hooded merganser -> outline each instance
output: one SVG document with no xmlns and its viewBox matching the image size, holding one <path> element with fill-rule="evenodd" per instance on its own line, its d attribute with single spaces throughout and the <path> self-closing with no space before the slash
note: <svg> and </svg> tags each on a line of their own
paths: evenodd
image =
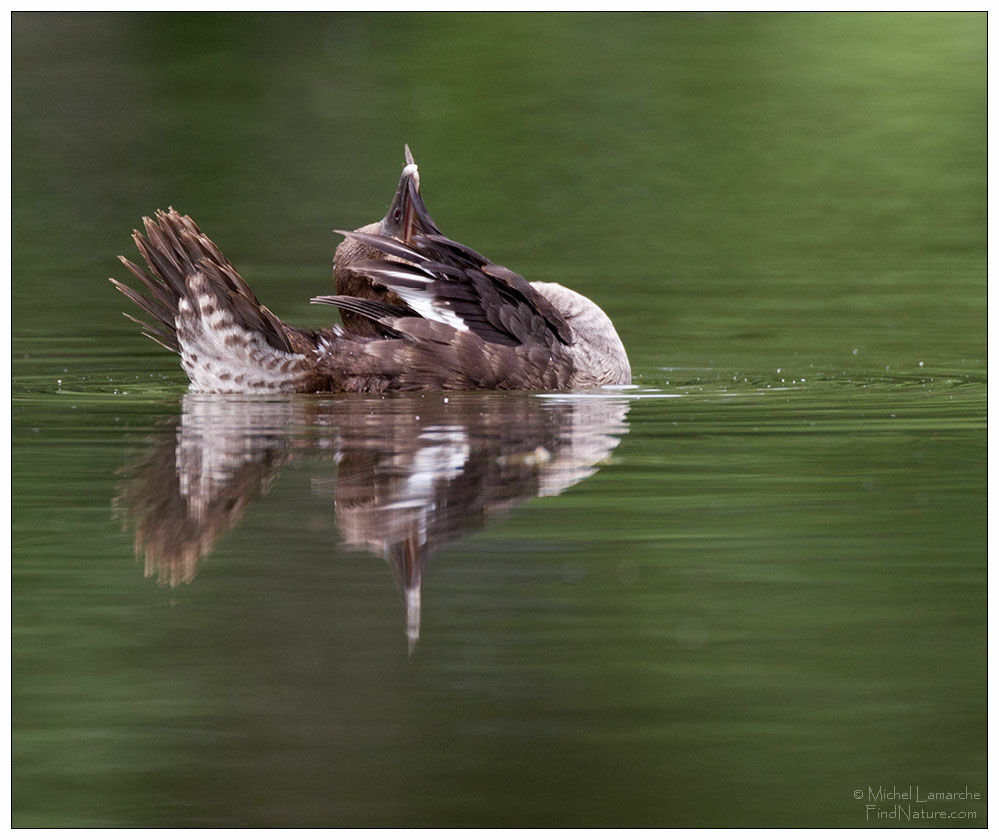
<svg viewBox="0 0 999 840">
<path fill-rule="evenodd" d="M 419 192 L 419 172 L 407 145 L 405 165 L 393 200 L 384 219 L 351 232 L 336 231 L 345 237 L 335 252 L 335 295 L 315 297 L 312 302 L 338 306 L 343 326 L 314 330 L 288 326 L 264 307 L 218 248 L 191 219 L 170 208 L 144 220 L 145 235 L 135 230 L 133 238 L 147 266 L 145 270 L 124 257 L 118 257 L 146 289 L 143 294 L 113 279 L 114 286 L 154 319 L 151 325 L 127 316 L 144 328 L 144 334 L 179 355 L 194 392 L 237 393 L 313 392 L 382 392 L 394 390 L 567 389 L 629 384 L 630 368 L 625 350 L 608 315 L 587 298 L 556 283 L 533 283 L 443 235 L 427 211 Z"/>
</svg>

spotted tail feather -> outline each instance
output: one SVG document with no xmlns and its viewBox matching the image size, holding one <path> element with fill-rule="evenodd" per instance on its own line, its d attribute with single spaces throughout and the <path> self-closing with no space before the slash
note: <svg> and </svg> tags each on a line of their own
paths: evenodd
<svg viewBox="0 0 999 840">
<path fill-rule="evenodd" d="M 145 335 L 168 349 L 179 353 L 193 391 L 254 393 L 306 391 L 321 388 L 323 383 L 315 382 L 315 368 L 307 358 L 317 345 L 318 333 L 287 326 L 258 301 L 250 288 L 215 245 L 191 219 L 172 209 L 143 220 L 145 233 L 134 232 L 133 239 L 147 265 L 145 269 L 120 256 L 121 263 L 141 282 L 141 292 L 113 279 L 112 284 L 152 319 L 148 323 L 125 314 L 142 327 Z"/>
</svg>

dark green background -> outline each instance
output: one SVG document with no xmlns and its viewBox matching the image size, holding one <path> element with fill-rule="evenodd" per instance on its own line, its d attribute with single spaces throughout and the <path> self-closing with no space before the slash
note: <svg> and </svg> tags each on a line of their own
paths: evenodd
<svg viewBox="0 0 999 840">
<path fill-rule="evenodd" d="M 12 15 L 12 789 L 14 825 L 872 825 L 852 791 L 881 785 L 981 792 L 976 816 L 947 824 L 986 823 L 986 15 L 72 15 Z M 419 161 L 426 204 L 443 231 L 534 280 L 564 282 L 597 300 L 616 322 L 636 371 L 628 434 L 599 474 L 561 496 L 536 500 L 438 554 L 427 581 L 423 640 L 408 660 L 390 575 L 376 559 L 339 550 L 328 501 L 313 491 L 318 462 L 288 469 L 183 587 L 147 581 L 110 509 L 120 467 L 173 434 L 186 382 L 175 358 L 138 335 L 109 283 L 141 217 L 169 204 L 194 216 L 280 318 L 317 325 L 330 315 L 307 300 L 331 290 L 332 231 L 379 219 L 391 197 L 408 141 Z"/>
</svg>

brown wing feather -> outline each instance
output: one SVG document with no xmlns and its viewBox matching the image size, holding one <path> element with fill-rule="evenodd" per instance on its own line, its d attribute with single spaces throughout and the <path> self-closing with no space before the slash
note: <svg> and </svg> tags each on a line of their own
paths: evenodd
<svg viewBox="0 0 999 840">
<path fill-rule="evenodd" d="M 572 343 L 571 332 L 563 316 L 522 277 L 509 269 L 495 264 L 473 250 L 439 234 L 416 235 L 407 245 L 391 238 L 368 233 L 348 233 L 369 246 L 399 260 L 364 261 L 353 264 L 351 268 L 399 295 L 414 294 L 432 299 L 434 308 L 454 313 L 473 332 L 488 342 L 506 345 Z"/>
</svg>

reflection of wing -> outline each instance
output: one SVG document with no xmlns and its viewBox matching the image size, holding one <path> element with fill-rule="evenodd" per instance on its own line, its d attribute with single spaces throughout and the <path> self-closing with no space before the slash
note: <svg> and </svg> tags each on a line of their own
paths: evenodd
<svg viewBox="0 0 999 840">
<path fill-rule="evenodd" d="M 394 572 L 407 606 L 407 631 L 412 649 L 419 632 L 421 586 L 430 558 L 443 545 L 480 528 L 524 500 L 540 495 L 556 495 L 596 471 L 626 432 L 627 400 L 616 398 L 547 401 L 530 395 L 466 394 L 435 398 L 398 396 L 391 399 L 344 398 L 320 400 L 298 397 L 264 400 L 190 395 L 184 398 L 184 414 L 153 452 L 127 470 L 114 506 L 134 526 L 137 553 L 145 556 L 146 572 L 172 584 L 192 580 L 198 563 L 220 537 L 237 525 L 248 505 L 265 491 L 288 459 L 316 462 L 319 472 L 313 480 L 313 491 L 334 496 L 337 522 L 344 544 L 384 557 Z"/>
</svg>

